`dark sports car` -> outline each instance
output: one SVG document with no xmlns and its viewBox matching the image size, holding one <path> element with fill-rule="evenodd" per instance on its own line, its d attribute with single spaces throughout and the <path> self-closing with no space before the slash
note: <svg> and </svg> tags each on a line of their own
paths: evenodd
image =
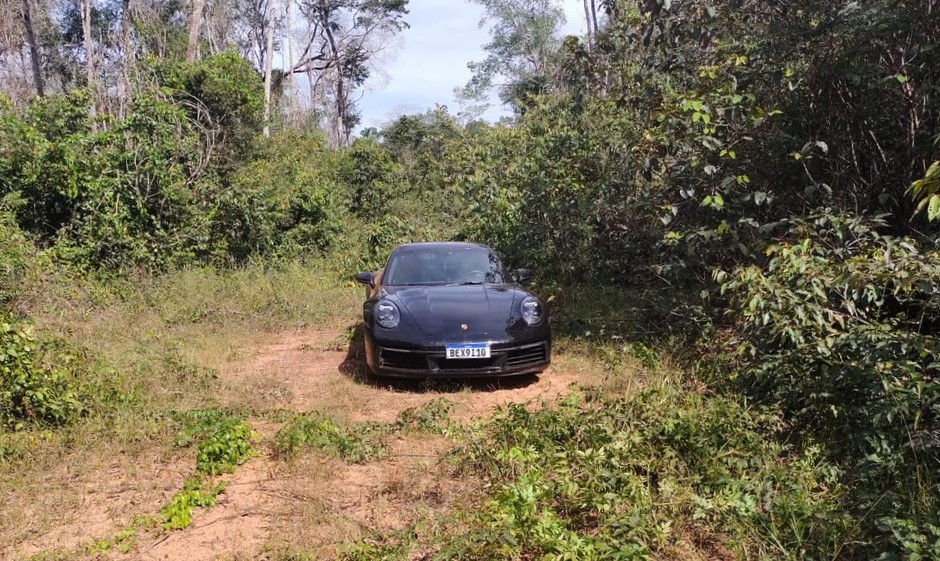
<svg viewBox="0 0 940 561">
<path fill-rule="evenodd" d="M 366 286 L 367 299 L 363 306 L 366 358 L 370 368 L 376 375 L 415 378 L 485 377 L 515 375 L 540 372 L 550 364 L 551 336 L 547 307 L 543 301 L 517 284 L 531 278 L 531 273 L 523 268 L 508 275 L 496 254 L 487 246 L 458 242 L 405 244 L 392 250 L 385 268 L 375 273 L 363 272 L 356 275 L 356 280 Z"/>
</svg>

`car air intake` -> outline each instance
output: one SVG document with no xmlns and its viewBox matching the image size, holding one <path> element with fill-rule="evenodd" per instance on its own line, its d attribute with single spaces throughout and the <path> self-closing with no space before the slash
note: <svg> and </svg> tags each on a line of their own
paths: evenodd
<svg viewBox="0 0 940 561">
<path fill-rule="evenodd" d="M 546 350 L 544 344 L 536 345 L 509 350 L 507 354 L 506 364 L 511 367 L 537 363 L 542 363 L 546 361 Z"/>
<path fill-rule="evenodd" d="M 498 357 L 494 356 L 490 358 L 466 359 L 456 359 L 436 358 L 435 361 L 441 370 L 478 370 L 492 368 L 498 368 Z"/>
<path fill-rule="evenodd" d="M 380 349 L 380 362 L 383 367 L 413 370 L 428 370 L 429 368 L 427 357 L 425 354 L 400 351 L 388 349 Z"/>
</svg>

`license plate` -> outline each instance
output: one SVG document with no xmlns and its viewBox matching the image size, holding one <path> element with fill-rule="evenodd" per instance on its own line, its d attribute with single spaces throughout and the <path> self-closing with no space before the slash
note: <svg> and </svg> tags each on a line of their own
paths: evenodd
<svg viewBox="0 0 940 561">
<path fill-rule="evenodd" d="M 446 345 L 446 359 L 463 359 L 486 358 L 490 358 L 490 347 L 489 343 L 472 343 L 468 344 Z"/>
</svg>

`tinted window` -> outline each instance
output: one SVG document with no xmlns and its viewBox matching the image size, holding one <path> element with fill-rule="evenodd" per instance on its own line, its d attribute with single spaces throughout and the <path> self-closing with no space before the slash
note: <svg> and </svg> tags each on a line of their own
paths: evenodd
<svg viewBox="0 0 940 561">
<path fill-rule="evenodd" d="M 407 248 L 395 252 L 388 263 L 383 279 L 383 284 L 388 286 L 415 285 L 471 284 L 494 283 L 498 284 L 506 282 L 501 263 L 495 254 L 485 248 L 459 247 L 449 248 Z"/>
</svg>

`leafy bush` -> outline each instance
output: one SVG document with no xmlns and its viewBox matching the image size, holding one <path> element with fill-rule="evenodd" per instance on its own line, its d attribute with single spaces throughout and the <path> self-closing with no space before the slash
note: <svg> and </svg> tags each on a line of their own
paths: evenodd
<svg viewBox="0 0 940 561">
<path fill-rule="evenodd" d="M 88 118 L 89 95 L 81 91 L 43 97 L 22 110 L 0 105 L 0 196 L 12 201 L 18 224 L 45 245 L 56 245 L 60 256 L 87 267 L 116 270 L 139 267 L 159 269 L 204 258 L 218 252 L 212 230 L 216 207 L 221 207 L 223 220 L 231 216 L 233 201 L 249 208 L 257 202 L 253 198 L 226 197 L 218 203 L 235 166 L 242 165 L 254 148 L 252 140 L 260 125 L 260 81 L 245 59 L 231 54 L 212 57 L 195 65 L 169 64 L 158 72 L 164 84 L 136 91 L 127 113 L 120 121 L 104 117 L 93 123 Z"/>
<path fill-rule="evenodd" d="M 361 218 L 372 220 L 382 218 L 388 209 L 389 201 L 394 195 L 394 178 L 395 166 L 388 151 L 371 138 L 364 138 L 356 141 L 345 155 L 342 176 L 352 191 L 351 211 Z"/>
<path fill-rule="evenodd" d="M 869 512 L 866 548 L 870 553 L 887 551 L 894 555 L 940 555 L 936 524 L 940 510 L 934 487 L 940 480 L 940 380 L 936 331 L 940 323 L 936 293 L 940 286 L 940 252 L 919 250 L 914 240 L 878 235 L 879 221 L 822 215 L 810 218 L 791 220 L 787 240 L 769 247 L 767 267 L 752 266 L 715 274 L 730 299 L 738 357 L 736 386 L 761 402 L 780 405 L 796 428 L 822 440 L 830 456 L 853 475 L 854 492 L 850 507 L 860 515 Z"/>
<path fill-rule="evenodd" d="M 255 148 L 255 142 L 262 125 L 264 92 L 262 80 L 249 61 L 233 52 L 223 52 L 192 63 L 167 60 L 158 61 L 153 59 L 148 61 L 157 71 L 161 85 L 172 90 L 175 103 L 187 112 L 191 121 L 199 124 L 203 145 L 201 150 L 203 157 L 210 159 L 214 172 L 225 175 L 241 165 L 250 157 Z"/>
<path fill-rule="evenodd" d="M 818 449 L 808 445 L 801 453 L 777 441 L 784 427 L 777 414 L 747 410 L 731 400 L 667 387 L 620 400 L 569 397 L 553 408 L 530 412 L 518 404 L 499 411 L 477 440 L 464 447 L 460 456 L 465 467 L 487 480 L 488 498 L 465 532 L 442 546 L 442 557 L 463 559 L 528 558 L 563 559 L 657 559 L 691 548 L 711 557 L 780 558 L 831 559 L 850 527 L 838 512 L 841 491 L 837 481 L 838 470 L 820 458 Z"/>
<path fill-rule="evenodd" d="M 0 424 L 8 428 L 22 428 L 26 423 L 63 424 L 72 421 L 81 409 L 81 404 L 74 389 L 69 382 L 69 376 L 63 366 L 48 366 L 44 363 L 42 347 L 35 339 L 28 323 L 14 319 L 3 312 L 0 316 Z"/>
<path fill-rule="evenodd" d="M 345 210 L 348 205 L 348 191 L 336 179 L 337 157 L 326 150 L 323 139 L 318 135 L 302 135 L 287 133 L 271 138 L 266 149 L 232 175 L 232 182 L 226 192 L 221 193 L 212 212 L 212 245 L 217 248 L 216 253 L 240 264 L 251 256 L 276 254 L 280 256 L 319 255 L 334 247 L 343 231 L 350 228 Z"/>
<path fill-rule="evenodd" d="M 4 211 L 0 202 L 0 310 L 10 311 L 16 309 L 18 302 L 29 296 L 31 291 L 36 289 L 43 277 L 45 260 L 39 256 L 35 248 L 16 224 L 13 216 L 8 212 Z"/>
</svg>

